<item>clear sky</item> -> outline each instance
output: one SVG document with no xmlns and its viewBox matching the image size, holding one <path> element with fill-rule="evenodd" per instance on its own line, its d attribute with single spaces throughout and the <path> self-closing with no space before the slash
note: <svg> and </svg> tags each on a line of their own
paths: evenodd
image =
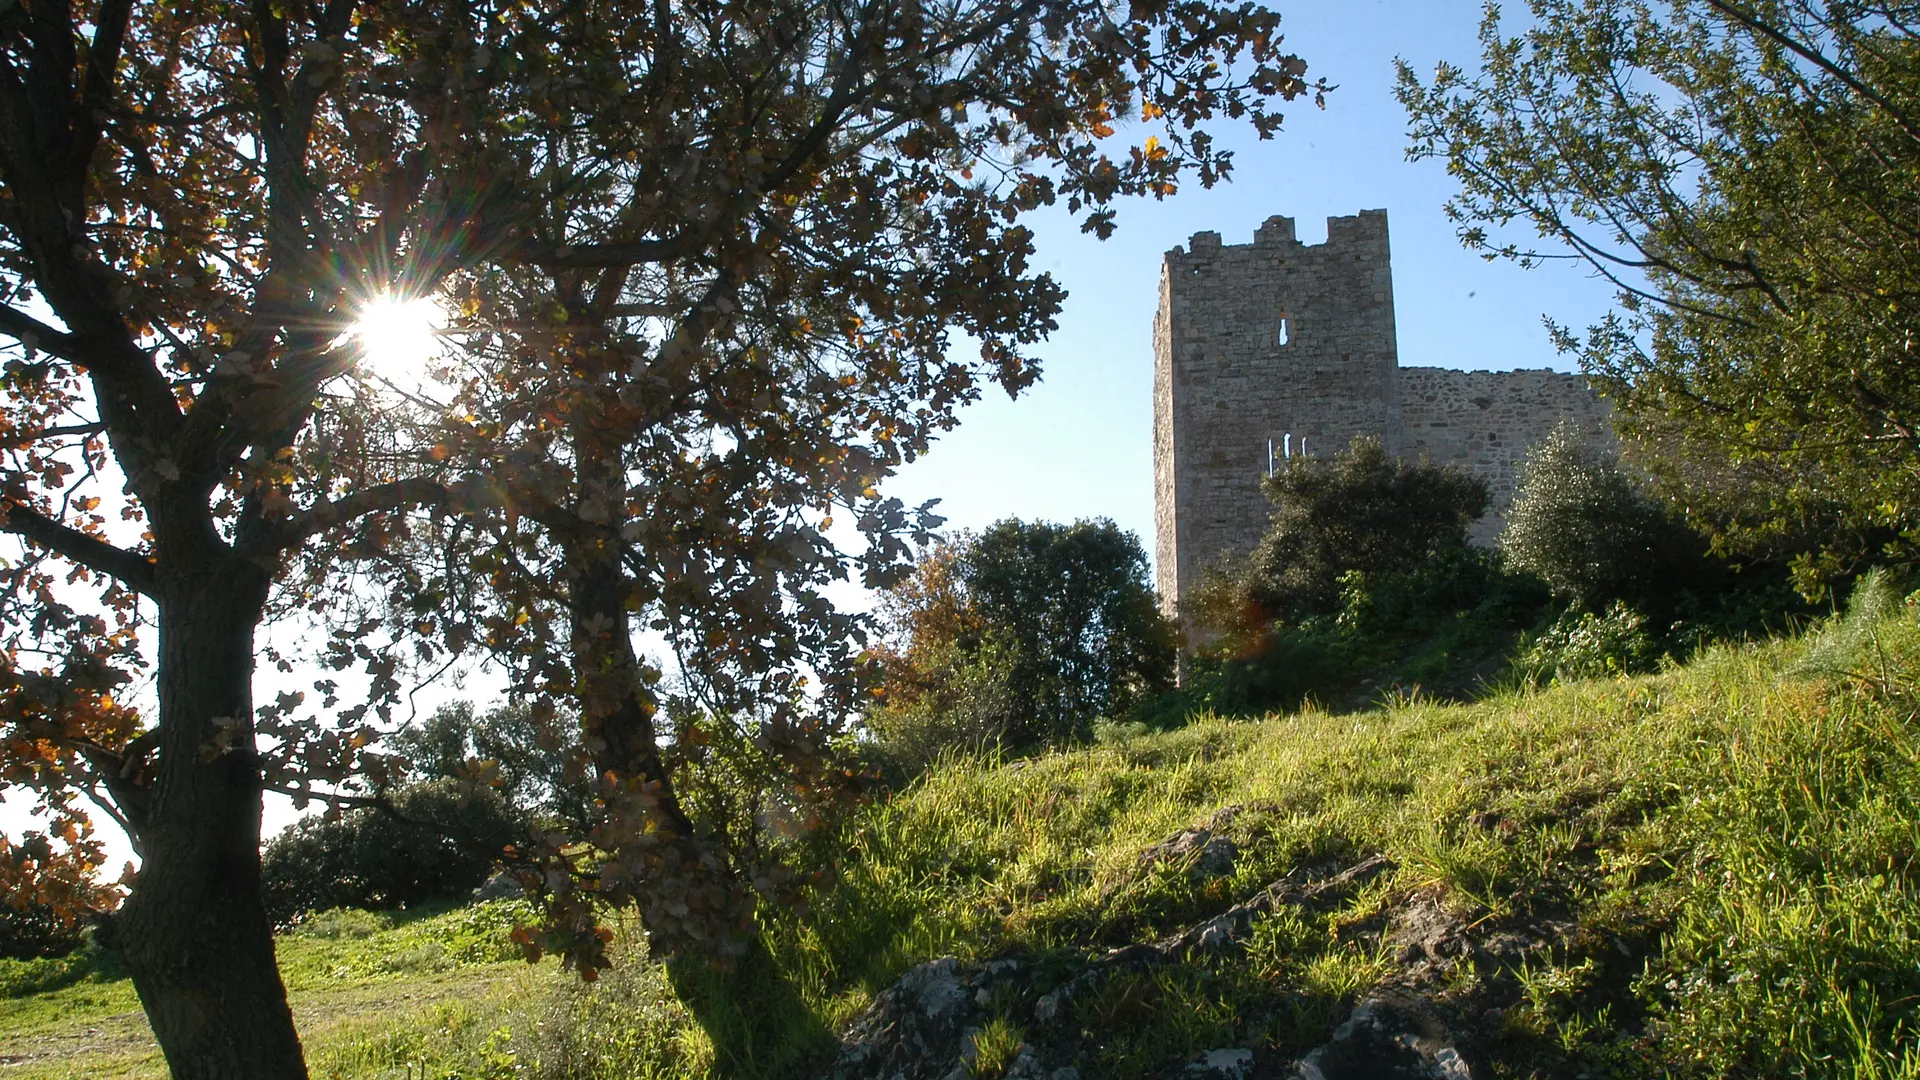
<svg viewBox="0 0 1920 1080">
<path fill-rule="evenodd" d="M 1275 213 L 1297 218 L 1301 241 L 1322 242 L 1326 217 L 1383 207 L 1389 213 L 1400 364 L 1475 369 L 1572 368 L 1549 343 L 1541 316 L 1583 327 L 1606 310 L 1612 296 L 1607 286 L 1564 264 L 1531 271 L 1485 262 L 1461 248 L 1441 208 L 1455 187 L 1441 162 L 1406 162 L 1406 115 L 1393 96 L 1395 56 L 1404 57 L 1425 77 L 1441 59 L 1477 70 L 1479 0 L 1268 0 L 1282 15 L 1287 47 L 1307 60 L 1310 76 L 1337 84 L 1323 111 L 1302 100 L 1287 109 L 1284 130 L 1270 142 L 1255 140 L 1246 129 L 1222 126 L 1223 142 L 1236 149 L 1234 179 L 1209 191 L 1190 184 L 1169 200 L 1123 203 L 1118 232 L 1105 243 L 1081 234 L 1064 213 L 1036 222 L 1037 261 L 1071 292 L 1056 333 L 1041 350 L 1043 382 L 1013 403 L 997 390 L 963 414 L 960 427 L 883 489 L 911 503 L 938 497 L 950 528 L 977 528 L 1009 516 L 1060 521 L 1104 516 L 1137 533 L 1150 555 L 1153 549 L 1151 433 L 1152 325 L 1162 253 L 1201 231 L 1218 231 L 1226 244 L 1250 243 L 1255 227 Z"/>
</svg>

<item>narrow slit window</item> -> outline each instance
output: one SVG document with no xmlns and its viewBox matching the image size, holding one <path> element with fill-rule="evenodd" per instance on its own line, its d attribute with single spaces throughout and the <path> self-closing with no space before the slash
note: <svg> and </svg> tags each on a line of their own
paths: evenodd
<svg viewBox="0 0 1920 1080">
<path fill-rule="evenodd" d="M 1279 320 L 1276 338 L 1277 345 L 1282 346 L 1286 346 L 1289 342 L 1289 331 L 1288 318 L 1283 314 Z"/>
</svg>

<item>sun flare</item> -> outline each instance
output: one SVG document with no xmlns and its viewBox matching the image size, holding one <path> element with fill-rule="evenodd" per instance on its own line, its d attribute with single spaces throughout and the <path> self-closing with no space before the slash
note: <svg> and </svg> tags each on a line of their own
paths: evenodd
<svg viewBox="0 0 1920 1080">
<path fill-rule="evenodd" d="M 396 384 L 412 388 L 428 378 L 429 366 L 442 349 L 441 332 L 445 323 L 445 311 L 431 299 L 381 296 L 365 303 L 351 331 L 363 351 L 363 362 L 368 372 Z"/>
</svg>

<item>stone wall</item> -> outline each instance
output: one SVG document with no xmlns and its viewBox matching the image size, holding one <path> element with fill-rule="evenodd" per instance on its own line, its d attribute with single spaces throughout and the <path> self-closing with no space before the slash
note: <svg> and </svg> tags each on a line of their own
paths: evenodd
<svg viewBox="0 0 1920 1080">
<path fill-rule="evenodd" d="M 1458 465 L 1489 483 L 1491 510 L 1472 530 L 1475 542 L 1491 543 L 1503 525 L 1506 511 L 1513 498 L 1518 471 L 1528 451 L 1564 422 L 1572 422 L 1589 440 L 1609 441 L 1608 409 L 1579 376 L 1546 370 L 1467 371 L 1433 368 L 1401 368 L 1397 374 L 1401 408 L 1400 453 L 1406 457 Z"/>
<path fill-rule="evenodd" d="M 1511 496 L 1515 463 L 1563 418 L 1585 423 L 1603 439 L 1605 410 L 1576 376 L 1540 371 L 1501 373 L 1398 368 L 1386 211 L 1330 218 L 1326 243 L 1308 246 L 1297 241 L 1293 219 L 1275 216 L 1259 227 L 1251 245 L 1224 245 L 1218 233 L 1202 232 L 1164 257 L 1155 324 L 1154 423 L 1157 585 L 1169 613 L 1198 582 L 1203 568 L 1227 551 L 1249 551 L 1264 531 L 1271 511 L 1258 482 L 1278 460 L 1301 452 L 1315 457 L 1335 453 L 1362 432 L 1378 437 L 1392 453 L 1457 463 L 1489 479 L 1497 514 L 1477 527 L 1476 540 L 1489 541 Z"/>
<path fill-rule="evenodd" d="M 1386 218 L 1383 210 L 1330 220 L 1327 243 L 1309 246 L 1296 240 L 1292 219 L 1272 217 L 1256 232 L 1253 245 L 1224 246 L 1218 233 L 1198 233 L 1163 262 L 1160 311 L 1156 319 L 1156 386 L 1157 570 L 1162 601 L 1171 605 L 1199 578 L 1202 567 L 1228 549 L 1245 549 L 1263 532 L 1270 510 L 1257 485 L 1269 464 L 1269 445 L 1280 456 L 1304 442 L 1310 453 L 1345 445 L 1357 433 L 1396 430 L 1396 351 Z"/>
</svg>

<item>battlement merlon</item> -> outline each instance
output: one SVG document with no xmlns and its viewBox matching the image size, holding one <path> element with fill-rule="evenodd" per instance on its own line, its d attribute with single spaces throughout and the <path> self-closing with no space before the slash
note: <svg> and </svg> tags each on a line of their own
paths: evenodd
<svg viewBox="0 0 1920 1080">
<path fill-rule="evenodd" d="M 1295 219 L 1282 215 L 1276 215 L 1268 218 L 1254 233 L 1254 247 L 1266 247 L 1288 245 L 1298 245 Z"/>
<path fill-rule="evenodd" d="M 1386 251 L 1388 242 L 1388 219 L 1386 209 L 1361 210 L 1355 215 L 1332 216 L 1327 219 L 1327 238 L 1322 244 L 1303 244 L 1297 239 L 1296 219 L 1282 215 L 1271 216 L 1255 232 L 1252 244 L 1226 245 L 1218 231 L 1204 231 L 1193 234 L 1186 246 L 1176 246 L 1165 254 L 1169 263 L 1185 263 L 1192 260 L 1211 260 L 1226 252 L 1237 252 L 1255 248 L 1293 247 L 1320 254 L 1349 250 Z"/>
</svg>

